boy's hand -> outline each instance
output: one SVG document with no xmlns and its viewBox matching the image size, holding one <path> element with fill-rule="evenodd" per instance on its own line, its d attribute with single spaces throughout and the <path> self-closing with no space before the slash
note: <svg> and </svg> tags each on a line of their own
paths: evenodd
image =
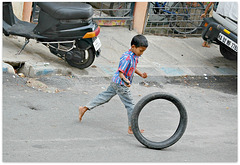
<svg viewBox="0 0 240 165">
<path fill-rule="evenodd" d="M 142 78 L 147 78 L 147 73 L 144 72 L 142 75 Z"/>
<path fill-rule="evenodd" d="M 128 87 L 131 87 L 130 81 L 128 85 L 126 84 L 124 84 Z"/>
<path fill-rule="evenodd" d="M 128 87 L 132 86 L 130 85 L 130 81 L 129 80 L 125 78 L 121 78 L 121 79 L 127 87 Z"/>
<path fill-rule="evenodd" d="M 124 84 L 128 87 L 132 86 L 131 85 L 130 82 L 127 78 L 127 81 L 125 78 L 125 81 L 128 82 Z"/>
</svg>

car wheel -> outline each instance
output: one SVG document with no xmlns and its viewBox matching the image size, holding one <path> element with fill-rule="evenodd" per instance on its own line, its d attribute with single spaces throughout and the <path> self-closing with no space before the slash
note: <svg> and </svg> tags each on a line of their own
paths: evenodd
<svg viewBox="0 0 240 165">
<path fill-rule="evenodd" d="M 237 60 L 237 52 L 234 51 L 230 49 L 223 45 L 219 45 L 221 54 L 225 57 L 224 58 L 228 59 L 229 60 Z"/>
</svg>

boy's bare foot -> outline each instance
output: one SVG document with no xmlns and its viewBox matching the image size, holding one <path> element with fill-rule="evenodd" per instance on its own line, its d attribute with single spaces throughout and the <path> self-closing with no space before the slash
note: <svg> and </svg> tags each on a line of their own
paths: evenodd
<svg viewBox="0 0 240 165">
<path fill-rule="evenodd" d="M 133 134 L 133 132 L 130 126 L 128 129 L 128 133 L 131 134 Z M 142 129 L 139 131 L 142 133 L 145 131 Z"/>
<path fill-rule="evenodd" d="M 84 114 L 88 109 L 89 108 L 85 107 L 80 106 L 79 109 L 79 119 L 80 123 Z"/>
</svg>

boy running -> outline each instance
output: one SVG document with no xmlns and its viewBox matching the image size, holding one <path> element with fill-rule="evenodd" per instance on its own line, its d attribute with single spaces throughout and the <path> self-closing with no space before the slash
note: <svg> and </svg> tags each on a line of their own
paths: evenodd
<svg viewBox="0 0 240 165">
<path fill-rule="evenodd" d="M 145 73 L 140 72 L 137 68 L 138 59 L 148 47 L 148 42 L 146 38 L 142 35 L 137 35 L 135 36 L 134 36 L 131 42 L 131 49 L 123 54 L 120 59 L 119 66 L 118 70 L 116 72 L 113 76 L 112 81 L 109 86 L 107 90 L 101 93 L 97 96 L 85 106 L 80 106 L 79 109 L 79 120 L 81 121 L 84 114 L 87 110 L 90 110 L 98 106 L 108 102 L 111 98 L 117 94 L 120 98 L 122 102 L 127 110 L 128 118 L 128 132 L 129 134 L 133 134 L 131 127 L 131 115 L 134 108 L 133 98 L 129 89 L 132 83 L 134 73 L 138 74 L 139 76 L 143 78 L 147 78 L 147 74 L 144 72 Z M 145 130 L 141 130 L 142 133 Z"/>
</svg>

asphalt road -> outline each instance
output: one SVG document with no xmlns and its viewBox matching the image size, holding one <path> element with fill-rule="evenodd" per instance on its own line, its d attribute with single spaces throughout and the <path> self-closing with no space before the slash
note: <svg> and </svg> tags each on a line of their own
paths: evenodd
<svg viewBox="0 0 240 165">
<path fill-rule="evenodd" d="M 100 92 L 106 89 L 110 80 L 107 78 L 85 78 L 70 76 L 58 76 L 46 77 L 35 80 L 26 78 L 21 78 L 15 75 L 7 74 L 3 74 L 2 114 L 3 122 L 3 131 L 2 135 L 3 139 L 3 147 L 2 154 L 3 162 L 237 162 L 237 102 L 237 81 L 236 77 L 179 77 L 175 78 L 151 77 L 145 80 L 136 77 L 131 89 L 135 103 L 144 96 L 150 93 L 157 92 L 167 92 L 173 94 L 181 100 L 187 109 L 188 117 L 188 125 L 185 133 L 181 139 L 174 145 L 164 150 L 156 150 L 148 149 L 139 143 L 134 136 L 127 133 L 127 114 L 125 109 L 119 98 L 116 96 L 108 103 L 86 113 L 81 124 L 78 120 L 78 106 L 86 103 Z M 167 110 L 163 112 L 161 118 L 168 119 L 172 113 L 168 111 L 168 107 L 164 107 L 161 103 L 145 115 L 149 119 L 144 124 L 145 133 L 152 137 L 158 130 L 151 125 L 156 114 L 161 110 Z M 162 130 L 170 125 L 173 121 L 161 125 Z"/>
</svg>

